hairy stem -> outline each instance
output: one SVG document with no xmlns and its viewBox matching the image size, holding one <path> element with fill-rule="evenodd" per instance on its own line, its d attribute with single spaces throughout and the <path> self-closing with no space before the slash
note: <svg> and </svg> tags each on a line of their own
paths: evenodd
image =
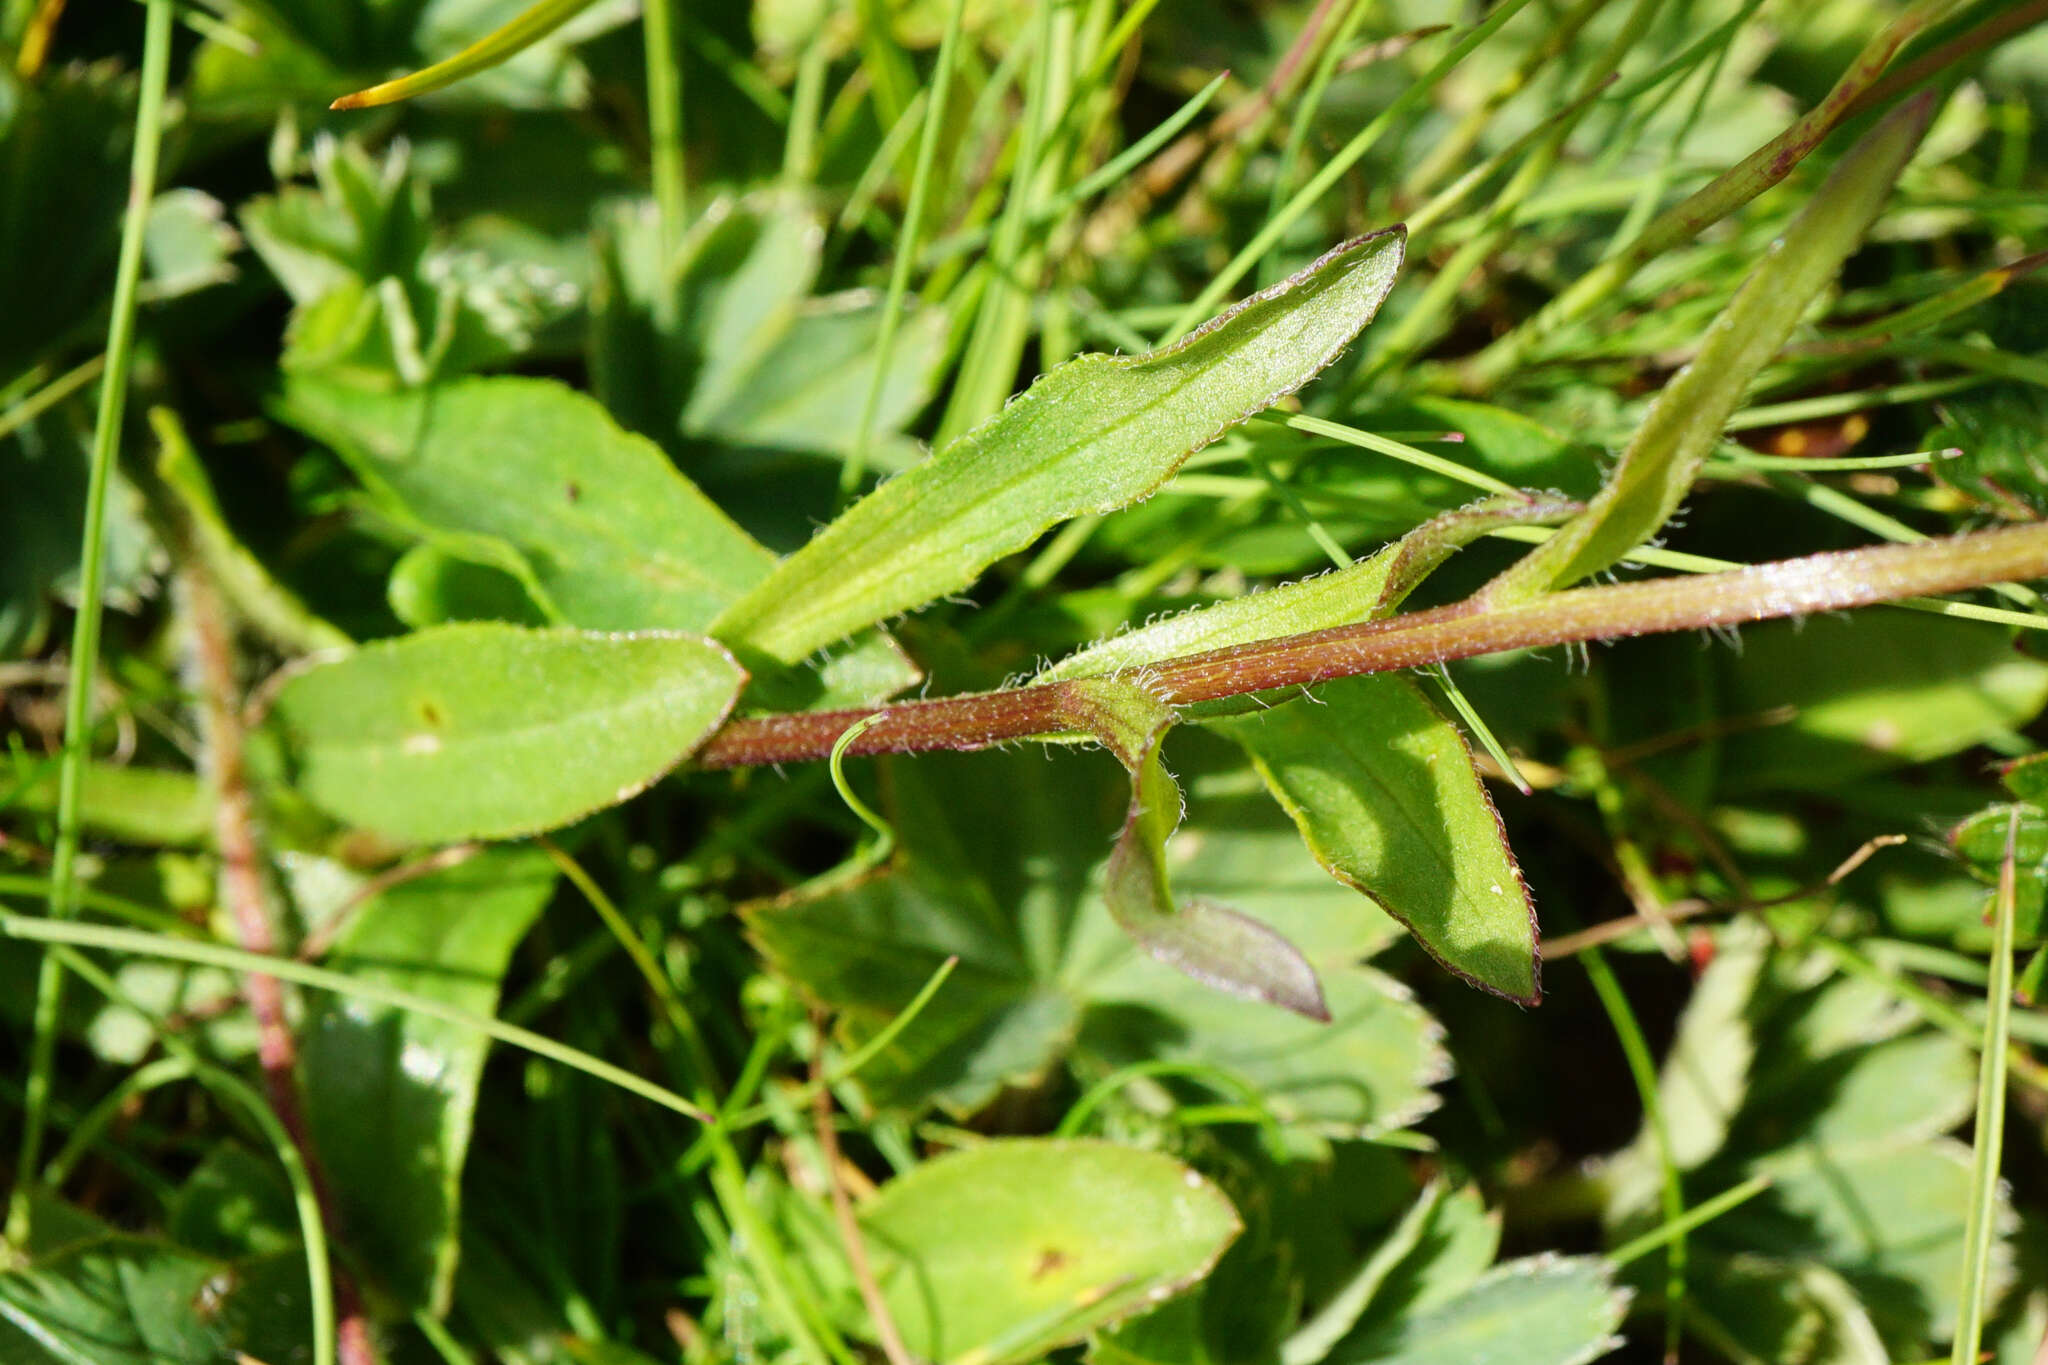
<svg viewBox="0 0 2048 1365">
<path fill-rule="evenodd" d="M 1704 628 L 1849 608 L 2048 576 L 2048 523 L 1909 544 L 1821 554 L 1695 577 L 1675 577 L 1557 592 L 1508 608 L 1491 608 L 1476 598 L 1427 611 L 1257 642 L 1160 662 L 1145 671 L 1146 689 L 1168 705 L 1180 706 L 1510 650 Z M 849 754 L 978 749 L 1007 741 L 1067 731 L 1066 682 L 1053 682 L 1000 691 L 862 709 L 741 718 L 724 726 L 696 756 L 701 767 L 724 768 L 826 759 L 847 728 L 876 716 L 846 749 Z"/>
</svg>

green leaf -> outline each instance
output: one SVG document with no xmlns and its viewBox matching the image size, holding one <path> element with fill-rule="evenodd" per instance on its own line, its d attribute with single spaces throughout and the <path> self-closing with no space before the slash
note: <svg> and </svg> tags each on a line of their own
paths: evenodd
<svg viewBox="0 0 2048 1365">
<path fill-rule="evenodd" d="M 1028 1085 L 1065 1058 L 1092 1073 L 1159 1056 L 1221 1068 L 1254 1090 L 1278 1121 L 1337 1138 L 1402 1127 L 1435 1105 L 1430 1087 L 1449 1070 L 1437 1026 L 1397 985 L 1356 962 L 1395 939 L 1399 928 L 1320 870 L 1248 771 L 1214 771 L 1235 755 L 1199 732 L 1184 736 L 1181 751 L 1196 758 L 1192 817 L 1166 850 L 1172 883 L 1182 897 L 1216 897 L 1257 916 L 1306 949 L 1323 983 L 1334 1022 L 1323 1025 L 1203 986 L 1144 954 L 1102 912 L 1100 894 L 1108 835 L 1128 813 L 1128 783 L 1097 757 L 1077 753 L 934 755 L 890 765 L 888 814 L 899 835 L 899 857 L 888 873 L 748 908 L 748 930 L 776 968 L 837 1011 L 845 1045 L 857 1047 L 900 1012 L 946 956 L 959 954 L 960 965 L 917 1019 L 860 1073 L 859 1083 L 880 1105 L 971 1112 L 1005 1085 Z"/>
<path fill-rule="evenodd" d="M 1104 873 L 1104 899 L 1116 924 L 1154 958 L 1207 985 L 1325 1022 L 1331 1018 L 1313 968 L 1293 945 L 1265 925 L 1232 909 L 1197 898 L 1177 905 L 1169 888 L 1166 846 L 1184 811 L 1180 790 L 1161 762 L 1159 747 L 1175 719 L 1171 710 L 1137 686 L 1092 679 L 1067 684 L 1062 703 L 1072 722 L 1097 738 L 1122 761 L 1131 779 L 1131 804 Z"/>
<path fill-rule="evenodd" d="M 88 466 L 85 433 L 58 412 L 50 412 L 0 440 L 0 486 L 8 491 L 0 500 L 0 659 L 31 656 L 46 642 L 52 597 L 75 591 L 78 577 L 80 523 L 84 511 Z M 141 497 L 117 469 L 108 494 L 106 605 L 132 611 L 153 577 L 152 562 L 162 555 L 144 519 Z"/>
<path fill-rule="evenodd" d="M 769 574 L 776 557 L 727 517 L 646 438 L 620 429 L 594 400 L 555 382 L 511 377 L 457 380 L 418 391 L 380 392 L 320 377 L 291 378 L 282 405 L 287 417 L 342 452 L 388 514 L 425 540 L 394 569 L 389 592 L 401 618 L 416 624 L 481 616 L 518 621 L 551 620 L 592 630 L 703 630 L 720 611 Z M 916 683 L 920 673 L 888 636 L 872 631 L 807 668 L 766 676 L 751 703 L 781 709 L 868 704 Z"/>
<path fill-rule="evenodd" d="M 108 1236 L 77 1245 L 0 1276 L 0 1357 L 15 1365 L 216 1365 L 231 1352 L 217 1321 L 223 1295 L 236 1286 L 226 1264 L 143 1238 Z"/>
<path fill-rule="evenodd" d="M 1187 1287 L 1206 1273 L 1243 1226 L 1228 1199 L 1193 1170 L 1166 1156 L 1102 1142 L 1011 1139 L 932 1159 L 884 1186 L 862 1212 L 863 1228 L 894 1320 L 913 1354 L 930 1359 L 957 1359 L 968 1353 L 990 1365 L 1033 1358 Z"/>
<path fill-rule="evenodd" d="M 300 1246 L 300 1226 L 291 1191 L 273 1155 L 259 1154 L 235 1139 L 226 1139 L 212 1146 L 178 1188 L 176 1199 L 168 1211 L 167 1232 L 183 1246 L 222 1257 L 287 1253 Z"/>
<path fill-rule="evenodd" d="M 1721 714 L 1755 717 L 1792 707 L 1791 720 L 1729 735 L 1719 743 L 1723 792 L 1832 790 L 1873 772 L 1959 753 L 1975 745 L 1999 740 L 2038 716 L 2048 699 L 2048 666 L 2014 650 L 2004 634 L 1967 622 L 1914 613 L 1885 612 L 1849 618 L 1821 617 L 1800 624 L 1772 623 L 1745 630 L 1741 655 L 1719 657 Z"/>
<path fill-rule="evenodd" d="M 1855 1288 L 1878 1326 L 1890 1337 L 1907 1340 L 1945 1340 L 1954 1330 L 1956 1285 L 1962 1282 L 1967 1211 L 1970 1203 L 1970 1152 L 1952 1140 L 1909 1140 L 1852 1145 L 1798 1145 L 1755 1165 L 1754 1171 L 1773 1176 L 1772 1189 L 1704 1228 L 1696 1237 L 1725 1251 L 1767 1247 L 1773 1259 L 1816 1259 L 1837 1271 Z M 1996 1214 L 2001 1234 L 1995 1245 L 1991 1281 L 1995 1296 L 2012 1280 L 2011 1207 L 2001 1196 Z"/>
<path fill-rule="evenodd" d="M 2044 477 L 2037 436 L 2048 423 L 2048 393 L 2036 384 L 2007 381 L 1945 399 L 1939 408 L 1947 423 L 1931 438 L 1954 448 L 1960 454 L 1930 467 L 1942 483 L 1985 505 L 1987 509 L 2013 519 L 2033 519 L 2048 510 L 2048 479 Z M 2027 291 L 2038 298 L 2043 291 L 2036 289 Z"/>
<path fill-rule="evenodd" d="M 425 178 L 413 168 L 407 143 L 393 144 L 379 160 L 353 142 L 321 139 L 311 157 L 316 186 L 286 185 L 275 194 L 247 201 L 239 219 L 256 252 L 294 301 L 283 364 L 289 372 L 322 374 L 374 386 L 413 385 L 493 365 L 533 350 L 538 334 L 578 300 L 579 289 L 554 266 L 530 259 L 498 259 L 494 244 L 455 250 L 437 242 Z"/>
<path fill-rule="evenodd" d="M 872 294 L 856 291 L 806 301 L 740 382 L 715 400 L 707 387 L 698 388 L 684 414 L 684 430 L 689 435 L 739 446 L 843 454 L 852 447 L 874 367 L 883 309 Z M 874 431 L 880 434 L 878 468 L 892 471 L 910 466 L 923 455 L 920 445 L 899 433 L 929 401 L 946 354 L 948 316 L 940 306 L 922 306 L 910 312 L 895 338 L 875 413 Z"/>
<path fill-rule="evenodd" d="M 1435 1203 L 1413 1250 L 1400 1261 L 1382 1283 L 1361 1320 L 1361 1328 L 1371 1331 L 1450 1301 L 1474 1283 L 1494 1264 L 1502 1238 L 1502 1215 L 1488 1210 L 1478 1189 L 1468 1184 Z"/>
<path fill-rule="evenodd" d="M 318 379 L 294 378 L 283 401 L 290 419 L 331 443 L 397 516 L 445 538 L 438 547 L 461 555 L 465 541 L 482 539 L 511 548 L 536 600 L 565 623 L 593 630 L 671 629 L 697 631 L 768 572 L 774 557 L 733 524 L 646 439 L 620 430 L 593 399 L 550 381 L 505 377 L 456 381 L 421 392 L 377 393 Z"/>
<path fill-rule="evenodd" d="M 2037 805 L 2048 802 L 2048 753 L 2029 755 L 2012 761 L 2003 767 L 2000 774 L 2003 783 L 2019 800 Z"/>
<path fill-rule="evenodd" d="M 1446 1302 L 1387 1326 L 1342 1340 L 1324 1359 L 1332 1365 L 1468 1365 L 1477 1360 L 1506 1365 L 1583 1365 L 1604 1355 L 1621 1343 L 1612 1335 L 1620 1323 L 1629 1295 L 1613 1285 L 1610 1268 L 1600 1259 L 1542 1256 L 1504 1263 Z"/>
<path fill-rule="evenodd" d="M 241 248 L 240 237 L 226 220 L 226 209 L 216 197 L 196 189 L 174 188 L 160 192 L 151 204 L 144 245 L 151 295 L 160 301 L 174 298 L 235 279 L 237 271 L 230 258 Z"/>
<path fill-rule="evenodd" d="M 1448 1078 L 1452 1070 L 1441 1045 L 1442 1032 L 1396 980 L 1335 954 L 1315 959 L 1328 1023 L 1217 992 L 1135 953 L 1090 984 L 1090 1000 L 1077 1051 L 1090 1060 L 1125 1066 L 1163 1058 L 1218 1067 L 1255 1089 L 1260 1103 L 1278 1122 L 1334 1138 L 1377 1137 L 1411 1126 L 1437 1107 L 1437 1097 L 1428 1087 Z"/>
<path fill-rule="evenodd" d="M 1541 998 L 1534 910 L 1494 808 L 1460 733 L 1431 707 L 1413 683 L 1397 675 L 1371 675 L 1325 684 L 1310 703 L 1292 704 L 1214 723 L 1213 728 L 1242 745 L 1313 851 L 1332 875 L 1366 895 L 1409 928 L 1425 949 L 1451 971 L 1475 985 L 1529 1005 Z"/>
<path fill-rule="evenodd" d="M 1490 498 L 1430 520 L 1399 540 L 1347 568 L 1186 612 L 1084 649 L 1039 674 L 1038 682 L 1106 674 L 1177 656 L 1388 616 L 1425 578 L 1460 549 L 1495 528 L 1506 525 L 1555 523 L 1579 509 L 1577 504 L 1563 498 L 1516 494 Z"/>
<path fill-rule="evenodd" d="M 841 455 L 852 445 L 871 377 L 882 308 L 870 291 L 813 297 L 823 258 L 826 225 L 805 195 L 779 190 L 712 201 L 670 259 L 662 255 L 658 223 L 648 214 L 617 210 L 603 218 L 589 355 L 594 390 L 619 420 L 671 446 L 679 435 L 743 450 L 737 467 L 751 471 L 764 449 Z M 880 469 L 901 469 L 921 458 L 921 447 L 899 432 L 928 401 L 946 355 L 947 315 L 942 307 L 924 306 L 911 313 L 896 342 L 875 417 Z"/>
<path fill-rule="evenodd" d="M 1719 1154 L 1748 1097 L 1759 1029 L 1757 996 L 1763 985 L 1772 941 L 1768 929 L 1756 919 L 1739 919 L 1719 929 L 1714 940 L 1714 958 L 1696 982 L 1659 1073 L 1659 1098 L 1669 1139 L 1669 1159 L 1682 1171 L 1692 1171 Z M 1628 1147 L 1614 1155 L 1609 1164 L 1607 1215 L 1609 1223 L 1647 1231 L 1659 1205 L 1664 1144 L 1646 1121 Z"/>
<path fill-rule="evenodd" d="M 1724 424 L 1743 399 L 1753 379 L 1777 353 L 1815 297 L 1832 279 L 1879 213 L 1931 120 L 1936 105 L 1930 93 L 1906 102 L 1845 155 L 1714 322 L 1696 356 L 1659 394 L 1615 471 L 1583 515 L 1499 577 L 1485 590 L 1490 601 L 1509 606 L 1610 568 L 1659 531 L 1689 490 L 1702 462 L 1720 440 Z"/>
<path fill-rule="evenodd" d="M 1809 1262 L 1793 1263 L 1758 1255 L 1724 1255 L 1704 1249 L 1695 1256 L 1688 1280 L 1688 1327 L 1727 1359 L 1835 1365 L 1891 1365 L 1894 1359 L 1853 1289 L 1829 1268 Z"/>
<path fill-rule="evenodd" d="M 439 1315 L 446 1311 L 456 1264 L 460 1183 L 488 1040 L 467 1029 L 421 1015 L 320 993 L 309 997 L 308 1019 L 300 1034 L 300 1071 L 308 1120 L 349 1245 L 382 1289 L 407 1306 Z M 556 877 L 553 862 L 537 849 L 490 850 L 443 872 L 391 887 L 353 910 L 329 957 L 329 965 L 478 1014 L 491 1015 L 512 950 L 547 903 Z"/>
<path fill-rule="evenodd" d="M 792 662 L 865 626 L 968 586 L 995 560 L 1024 547 L 1051 524 L 1087 513 L 1115 510 L 1157 489 L 1190 453 L 1312 379 L 1367 324 L 1394 281 L 1405 238 L 1396 228 L 1346 245 L 1282 284 L 1253 297 L 1172 347 L 1140 357 L 1085 356 L 1061 366 L 993 418 L 854 505 L 714 624 L 740 650 Z"/>
<path fill-rule="evenodd" d="M 1993 879 L 2010 846 L 2016 864 L 2022 869 L 2035 870 L 2048 863 L 2048 814 L 2029 802 L 1993 805 L 1959 823 L 1949 833 L 1949 843 L 1954 852 Z"/>
<path fill-rule="evenodd" d="M 214 801 L 205 784 L 193 774 L 169 769 L 141 768 L 94 762 L 85 766 L 80 792 L 82 826 L 93 833 L 126 843 L 163 847 L 194 847 L 211 842 L 214 822 Z M 0 775 L 0 810 L 12 809 L 44 814 L 55 812 L 58 784 L 53 764 L 35 764 L 18 780 L 12 775 Z"/>
<path fill-rule="evenodd" d="M 496 621 L 539 627 L 550 623 L 515 573 L 449 553 L 431 541 L 417 544 L 403 554 L 393 567 L 385 589 L 389 606 L 400 621 L 415 629 L 461 621 Z"/>
<path fill-rule="evenodd" d="M 1337 1342 L 1350 1333 L 1373 1302 L 1390 1274 L 1416 1247 L 1444 1194 L 1443 1185 L 1433 1183 L 1313 1316 L 1286 1340 L 1281 1356 L 1282 1365 L 1317 1365 Z"/>
<path fill-rule="evenodd" d="M 342 820 L 404 840 L 422 842 L 515 837 L 558 826 L 629 798 L 674 767 L 723 721 L 746 677 L 720 646 L 699 637 L 665 633 L 611 635 L 476 624 L 440 627 L 397 640 L 368 645 L 341 659 L 297 671 L 277 694 L 276 712 L 297 757 L 299 790 Z"/>
<path fill-rule="evenodd" d="M 109 292 L 128 182 L 129 126 L 133 118 L 135 82 L 107 63 L 57 65 L 33 82 L 19 80 L 10 60 L 0 72 L 0 260 L 12 263 L 0 276 L 0 372 L 0 383 L 10 382 L 56 345 L 95 327 Z M 52 238 L 53 225 L 64 225 L 61 239 Z"/>
</svg>

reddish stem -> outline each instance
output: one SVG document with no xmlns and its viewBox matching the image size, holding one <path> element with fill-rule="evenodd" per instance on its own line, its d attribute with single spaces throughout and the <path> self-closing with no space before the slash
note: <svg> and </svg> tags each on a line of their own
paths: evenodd
<svg viewBox="0 0 2048 1365">
<path fill-rule="evenodd" d="M 233 627 L 219 591 L 195 555 L 188 555 L 181 579 L 193 635 L 206 743 L 216 800 L 215 835 L 222 866 L 222 889 L 234 919 L 239 945 L 245 950 L 269 956 L 277 952 L 251 790 L 245 763 L 244 732 L 238 706 Z M 297 1051 L 279 979 L 254 972 L 245 977 L 243 990 L 258 1028 L 258 1059 L 271 1107 L 302 1158 L 326 1223 L 334 1226 L 333 1202 L 307 1127 L 297 1085 Z M 341 1365 L 376 1365 L 376 1353 L 365 1311 L 351 1279 L 337 1265 L 334 1276 L 338 1303 L 337 1347 Z"/>
<path fill-rule="evenodd" d="M 1525 604 L 1495 610 L 1480 596 L 1437 609 L 1235 646 L 1150 665 L 1137 680 L 1168 705 L 1184 705 L 1523 648 L 1724 626 L 1965 590 L 1998 582 L 2048 577 L 2048 522 L 1917 543 L 1821 554 L 1696 577 L 1671 577 L 1553 593 Z M 1066 730 L 1065 683 L 1053 682 L 1000 691 L 858 709 L 740 718 L 724 726 L 695 757 L 700 767 L 727 768 L 824 759 L 847 728 L 873 715 L 881 717 L 849 744 L 849 754 L 973 749 Z"/>
</svg>

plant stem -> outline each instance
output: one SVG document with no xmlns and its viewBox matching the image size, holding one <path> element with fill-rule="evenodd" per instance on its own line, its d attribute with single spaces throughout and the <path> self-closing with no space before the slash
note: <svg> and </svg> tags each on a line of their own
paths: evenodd
<svg viewBox="0 0 2048 1365">
<path fill-rule="evenodd" d="M 675 41 L 674 9 L 679 0 L 643 0 L 643 16 L 652 184 L 658 212 L 664 263 L 680 243 L 687 218 L 687 193 L 683 144 L 682 77 Z"/>
<path fill-rule="evenodd" d="M 1993 1252 L 1998 1230 L 1998 1192 L 2005 1110 L 2015 934 L 2016 867 L 2014 850 L 2020 818 L 2018 806 L 2010 817 L 1998 888 L 1993 900 L 1994 932 L 1975 1121 L 1972 1187 L 1958 1325 L 1953 1344 L 1954 1365 L 1973 1365 L 1979 1358 L 1991 1290 Z"/>
<path fill-rule="evenodd" d="M 107 502 L 125 411 L 147 216 L 157 176 L 172 30 L 172 0 L 148 0 L 139 95 L 134 127 L 129 189 L 105 353 L 106 361 L 96 421 L 81 542 L 78 608 L 74 626 L 48 910 L 53 919 L 71 918 L 78 910 L 77 862 L 80 839 L 81 791 L 91 727 L 91 701 L 101 632 Z M 40 1168 L 63 988 L 63 966 L 47 953 L 40 963 L 20 1153 L 7 1216 L 6 1238 L 18 1248 L 28 1236 L 33 1172 Z"/>
<path fill-rule="evenodd" d="M 200 697 L 201 730 L 215 798 L 215 838 L 219 853 L 221 895 L 232 915 L 241 949 L 268 957 L 278 951 L 246 759 L 245 735 L 240 712 L 233 623 L 222 594 L 198 550 L 193 527 L 179 510 L 164 539 L 181 567 L 180 584 L 192 635 Z M 294 1148 L 325 1223 L 335 1223 L 332 1199 L 304 1113 L 297 1081 L 298 1053 L 281 982 L 265 972 L 245 975 L 243 990 L 258 1031 L 258 1058 L 268 1102 L 284 1140 Z M 369 1323 L 353 1281 L 337 1266 L 332 1276 L 339 1317 L 335 1328 L 340 1365 L 376 1365 Z"/>
<path fill-rule="evenodd" d="M 1502 609 L 1474 598 L 1432 610 L 1220 649 L 1150 665 L 1143 682 L 1165 704 L 1179 706 L 1518 649 L 1700 628 L 1716 628 L 2048 576 L 2048 524 L 2034 524 L 1909 545 L 1888 545 L 1808 556 L 1720 573 L 1560 591 Z M 1010 740 L 1067 732 L 1067 684 L 1058 682 L 884 707 L 742 718 L 723 727 L 695 758 L 701 767 L 724 768 L 826 759 L 846 729 L 875 715 L 877 719 L 847 747 L 850 754 L 978 749 Z"/>
</svg>

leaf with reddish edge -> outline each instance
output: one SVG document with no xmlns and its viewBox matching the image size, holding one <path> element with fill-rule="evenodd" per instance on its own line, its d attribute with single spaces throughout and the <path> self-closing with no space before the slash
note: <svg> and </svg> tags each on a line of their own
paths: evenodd
<svg viewBox="0 0 2048 1365">
<path fill-rule="evenodd" d="M 1128 813 L 1105 872 L 1104 899 L 1118 925 L 1152 957 L 1205 984 L 1325 1022 L 1331 1017 L 1314 969 L 1296 947 L 1268 926 L 1229 908 L 1198 898 L 1177 906 L 1168 885 L 1165 844 L 1184 814 L 1181 791 L 1160 760 L 1160 744 L 1174 722 L 1174 712 L 1135 685 L 1085 678 L 1063 688 L 1061 706 L 1072 726 L 1093 735 L 1117 756 L 1131 775 L 1132 795 Z"/>
<path fill-rule="evenodd" d="M 1319 861 L 1336 877 L 1360 891 L 1402 922 L 1431 956 L 1469 983 L 1527 1006 L 1540 1002 L 1540 966 L 1534 908 L 1491 801 L 1461 734 L 1402 676 L 1380 673 L 1324 684 L 1312 705 L 1292 704 L 1214 723 L 1214 728 L 1243 746 Z"/>
</svg>

